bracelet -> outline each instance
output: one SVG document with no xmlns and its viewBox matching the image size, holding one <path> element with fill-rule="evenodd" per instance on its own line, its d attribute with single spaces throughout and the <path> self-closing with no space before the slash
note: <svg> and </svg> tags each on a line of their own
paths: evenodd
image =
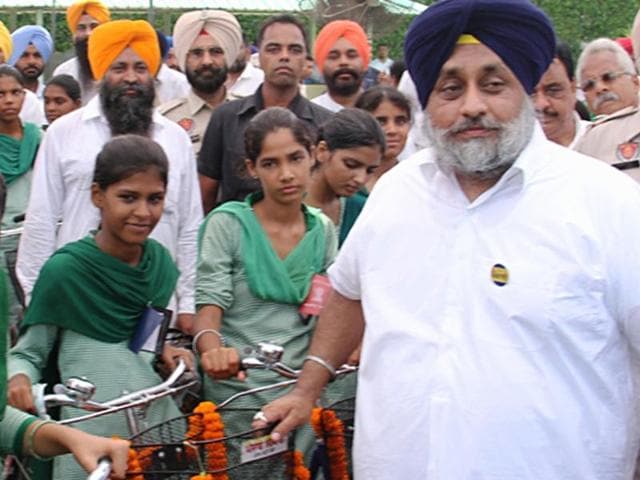
<svg viewBox="0 0 640 480">
<path fill-rule="evenodd" d="M 225 339 L 224 338 L 220 332 L 214 329 L 206 329 L 199 331 L 194 337 L 192 343 L 192 349 L 195 353 L 199 353 L 197 349 L 197 343 L 201 336 L 207 333 L 212 333 L 216 335 L 220 338 L 221 343 L 223 347 L 226 345 Z"/>
<path fill-rule="evenodd" d="M 336 375 L 336 369 L 332 366 L 325 360 L 320 357 L 313 355 L 307 355 L 304 359 L 303 363 L 307 361 L 312 361 L 320 365 L 329 371 L 331 379 L 331 380 L 335 379 Z"/>
<path fill-rule="evenodd" d="M 55 424 L 56 422 L 49 420 L 46 420 L 38 422 L 30 431 L 27 438 L 27 448 L 30 456 L 40 461 L 48 461 L 53 458 L 46 458 L 39 455 L 36 452 L 34 444 L 36 434 L 40 428 L 48 424 Z"/>
</svg>

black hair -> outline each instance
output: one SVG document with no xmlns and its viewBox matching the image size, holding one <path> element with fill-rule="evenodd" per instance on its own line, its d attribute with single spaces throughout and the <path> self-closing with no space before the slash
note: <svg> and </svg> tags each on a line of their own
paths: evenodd
<svg viewBox="0 0 640 480">
<path fill-rule="evenodd" d="M 314 142 L 313 135 L 305 122 L 299 118 L 288 109 L 280 107 L 272 107 L 264 110 L 259 113 L 250 121 L 245 133 L 245 154 L 250 161 L 255 164 L 261 152 L 264 140 L 268 134 L 276 131 L 280 129 L 289 129 L 292 133 L 296 142 L 303 146 L 310 153 Z"/>
<path fill-rule="evenodd" d="M 137 135 L 128 134 L 115 137 L 105 144 L 96 159 L 93 181 L 104 191 L 111 185 L 138 173 L 144 172 L 152 169 L 156 170 L 166 187 L 168 180 L 168 171 L 169 167 L 167 157 L 161 146 L 149 138 Z"/>
<path fill-rule="evenodd" d="M 300 31 L 303 37 L 305 49 L 309 52 L 309 45 L 307 32 L 305 27 L 300 20 L 293 16 L 288 14 L 283 14 L 270 17 L 261 25 L 257 37 L 257 46 L 260 47 L 263 40 L 266 29 L 271 26 L 278 23 L 285 24 L 291 24 L 297 27 Z"/>
<path fill-rule="evenodd" d="M 0 77 L 13 77 L 24 89 L 24 78 L 22 74 L 15 68 L 7 64 L 2 64 L 0 67 Z"/>
<path fill-rule="evenodd" d="M 389 69 L 389 75 L 394 78 L 398 83 L 406 69 L 406 63 L 402 60 L 395 60 L 392 64 Z"/>
<path fill-rule="evenodd" d="M 336 113 L 320 127 L 318 138 L 318 142 L 325 141 L 330 152 L 339 149 L 345 149 L 356 148 L 366 146 L 379 146 L 382 154 L 386 149 L 385 135 L 377 120 L 369 113 L 363 110 L 354 108 L 345 108 Z"/>
<path fill-rule="evenodd" d="M 356 101 L 355 107 L 370 112 L 374 112 L 384 100 L 387 100 L 397 107 L 406 112 L 408 119 L 411 119 L 411 105 L 405 96 L 395 88 L 384 86 L 377 86 L 369 89 L 362 93 Z"/>
<path fill-rule="evenodd" d="M 574 71 L 575 67 L 571 51 L 569 45 L 565 42 L 558 39 L 556 44 L 555 57 L 559 59 L 564 66 L 570 81 L 574 81 Z"/>
<path fill-rule="evenodd" d="M 81 89 L 80 85 L 77 80 L 70 75 L 66 74 L 60 74 L 51 78 L 46 84 L 47 87 L 51 85 L 59 86 L 63 89 L 65 93 L 71 100 L 76 101 L 81 100 Z"/>
</svg>

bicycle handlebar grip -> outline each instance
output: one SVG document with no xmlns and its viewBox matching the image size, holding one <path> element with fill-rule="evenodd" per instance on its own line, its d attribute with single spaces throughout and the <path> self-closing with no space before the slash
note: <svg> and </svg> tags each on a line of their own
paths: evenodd
<svg viewBox="0 0 640 480">
<path fill-rule="evenodd" d="M 99 459 L 97 468 L 87 477 L 87 480 L 108 480 L 112 470 L 112 460 L 108 457 L 103 457 Z"/>
</svg>

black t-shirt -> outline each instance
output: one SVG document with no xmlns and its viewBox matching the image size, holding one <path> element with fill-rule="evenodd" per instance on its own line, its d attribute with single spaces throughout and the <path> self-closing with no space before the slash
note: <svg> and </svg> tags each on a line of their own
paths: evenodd
<svg viewBox="0 0 640 480">
<path fill-rule="evenodd" d="M 203 139 L 202 146 L 198 159 L 198 170 L 201 175 L 220 181 L 220 201 L 243 200 L 248 194 L 259 190 L 259 182 L 249 177 L 245 170 L 244 133 L 250 120 L 260 111 L 264 108 L 264 104 L 260 86 L 254 95 L 225 103 L 216 108 L 212 114 Z M 288 107 L 295 115 L 305 121 L 315 130 L 333 114 L 328 110 L 311 102 L 299 94 L 292 101 Z"/>
</svg>

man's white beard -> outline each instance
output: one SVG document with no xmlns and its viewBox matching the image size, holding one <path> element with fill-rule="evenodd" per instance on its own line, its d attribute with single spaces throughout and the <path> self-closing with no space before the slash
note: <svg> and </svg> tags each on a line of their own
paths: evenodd
<svg viewBox="0 0 640 480">
<path fill-rule="evenodd" d="M 432 125 L 431 119 L 426 112 L 423 124 L 424 132 L 431 141 L 436 153 L 436 161 L 442 169 L 448 171 L 453 170 L 458 173 L 481 180 L 486 180 L 499 177 L 514 163 L 520 153 L 530 141 L 535 123 L 534 109 L 529 98 L 525 97 L 517 117 L 506 123 L 502 123 L 482 117 L 467 119 L 458 122 L 448 129 L 441 129 Z M 475 138 L 464 140 L 456 140 L 452 138 L 454 134 L 468 129 L 474 126 L 497 130 L 497 135 L 492 138 Z"/>
</svg>

